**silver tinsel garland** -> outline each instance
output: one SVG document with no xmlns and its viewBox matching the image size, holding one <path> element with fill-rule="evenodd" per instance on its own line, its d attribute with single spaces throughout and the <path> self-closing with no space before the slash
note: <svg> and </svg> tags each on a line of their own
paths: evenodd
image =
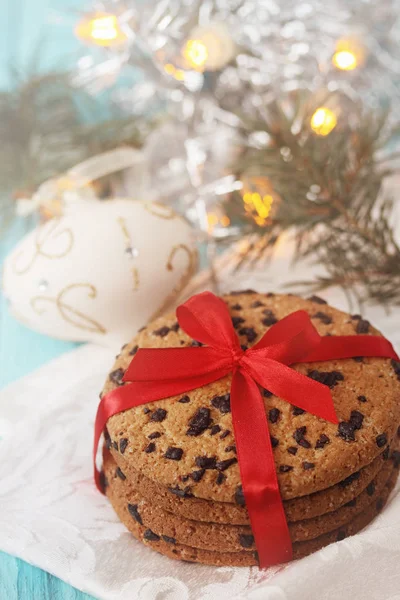
<svg viewBox="0 0 400 600">
<path fill-rule="evenodd" d="M 279 2 L 274 0 L 161 0 L 157 2 L 126 0 L 94 2 L 89 12 L 82 16 L 78 37 L 90 47 L 78 63 L 74 80 L 76 85 L 84 85 L 96 92 L 118 81 L 119 85 L 112 89 L 113 99 L 129 114 L 167 114 L 172 123 L 153 133 L 149 158 L 151 169 L 150 186 L 158 198 L 176 205 L 204 231 L 208 228 L 208 213 L 215 208 L 218 198 L 241 186 L 227 170 L 240 144 L 258 143 L 257 139 L 243 139 L 239 132 L 242 119 L 257 117 L 275 98 L 301 88 L 322 96 L 326 91 L 336 93 L 342 106 L 342 118 L 352 118 L 346 102 L 360 102 L 371 108 L 385 107 L 389 104 L 396 106 L 400 99 L 400 6 L 398 0 L 334 0 L 329 3 L 317 0 Z M 214 234 L 229 233 L 229 228 L 215 227 Z"/>
</svg>

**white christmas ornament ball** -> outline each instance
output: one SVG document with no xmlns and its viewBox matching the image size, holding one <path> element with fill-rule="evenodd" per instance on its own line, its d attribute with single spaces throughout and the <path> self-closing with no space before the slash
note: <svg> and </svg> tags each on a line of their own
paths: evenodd
<svg viewBox="0 0 400 600">
<path fill-rule="evenodd" d="M 76 204 L 70 213 L 58 219 L 52 219 L 28 234 L 5 260 L 3 274 L 3 289 L 12 313 L 16 318 L 35 330 L 61 339 L 79 341 L 94 341 L 105 344 L 125 343 L 150 319 L 176 298 L 195 271 L 197 258 L 193 232 L 187 223 L 167 206 L 130 200 L 119 199 L 110 201 Z"/>
</svg>

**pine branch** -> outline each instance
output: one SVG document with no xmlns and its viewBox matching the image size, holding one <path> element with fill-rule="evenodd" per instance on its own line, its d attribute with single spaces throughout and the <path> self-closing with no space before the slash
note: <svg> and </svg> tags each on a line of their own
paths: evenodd
<svg viewBox="0 0 400 600">
<path fill-rule="evenodd" d="M 360 104 L 338 96 L 305 97 L 303 92 L 298 92 L 282 102 L 276 101 L 261 109 L 258 119 L 249 120 L 241 114 L 243 124 L 242 135 L 247 144 L 235 168 L 236 174 L 242 181 L 252 177 L 268 180 L 279 199 L 267 227 L 258 227 L 251 216 L 243 214 L 243 200 L 238 193 L 232 195 L 227 205 L 228 214 L 245 223 L 249 230 L 269 239 L 292 227 L 297 231 L 296 259 L 308 257 L 325 266 L 328 275 L 307 283 L 315 290 L 334 285 L 342 286 L 350 299 L 359 303 L 374 302 L 385 304 L 400 304 L 400 245 L 395 239 L 392 220 L 394 201 L 383 196 L 383 184 L 386 178 L 394 173 L 395 153 L 382 152 L 400 135 L 400 127 L 389 129 L 387 122 L 388 112 L 374 114 L 366 112 Z M 310 119 L 317 107 L 322 105 L 342 111 L 336 128 L 326 137 L 315 135 L 310 126 Z M 253 145 L 254 132 L 266 132 L 270 138 L 264 147 Z"/>
</svg>

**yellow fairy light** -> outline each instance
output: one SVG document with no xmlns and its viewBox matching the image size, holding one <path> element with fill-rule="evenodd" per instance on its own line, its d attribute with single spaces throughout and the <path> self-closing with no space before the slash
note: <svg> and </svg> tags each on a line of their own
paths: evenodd
<svg viewBox="0 0 400 600">
<path fill-rule="evenodd" d="M 332 58 L 332 63 L 337 69 L 345 71 L 350 71 L 355 69 L 361 65 L 364 60 L 364 55 L 365 51 L 359 42 L 353 39 L 342 39 L 337 42 L 334 54 Z"/>
<path fill-rule="evenodd" d="M 112 46 L 121 44 L 127 41 L 127 36 L 121 29 L 118 19 L 115 15 L 105 13 L 92 16 L 86 16 L 79 22 L 75 28 L 75 34 L 80 40 L 100 46 Z"/>
<path fill-rule="evenodd" d="M 322 136 L 326 136 L 336 127 L 337 123 L 337 119 L 335 113 L 327 107 L 319 107 L 314 113 L 311 118 L 310 124 L 313 131 L 317 134 Z"/>
<path fill-rule="evenodd" d="M 227 215 L 223 215 L 219 216 L 215 213 L 208 213 L 207 215 L 208 229 L 208 234 L 212 234 L 215 228 L 219 225 L 223 227 L 228 227 L 230 224 L 230 219 Z"/>
<path fill-rule="evenodd" d="M 169 63 L 168 63 L 164 66 L 164 70 L 170 75 L 173 76 L 176 80 L 180 81 L 184 80 L 185 76 L 185 74 L 183 70 L 176 68 L 173 64 Z"/>
<path fill-rule="evenodd" d="M 205 67 L 208 57 L 208 50 L 205 44 L 200 40 L 193 39 L 189 39 L 184 46 L 182 50 L 182 54 L 188 65 L 192 68 L 199 71 L 203 71 Z"/>
<path fill-rule="evenodd" d="M 353 70 L 357 67 L 358 64 L 356 55 L 350 51 L 345 50 L 339 51 L 335 53 L 332 59 L 333 64 L 339 69 L 348 71 Z"/>
</svg>

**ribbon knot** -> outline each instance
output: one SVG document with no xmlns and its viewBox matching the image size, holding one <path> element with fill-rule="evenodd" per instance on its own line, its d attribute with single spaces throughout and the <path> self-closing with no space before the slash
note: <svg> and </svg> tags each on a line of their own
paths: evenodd
<svg viewBox="0 0 400 600">
<path fill-rule="evenodd" d="M 110 416 L 125 410 L 157 400 L 168 398 L 204 386 L 233 373 L 230 393 L 232 419 L 243 491 L 261 567 L 265 567 L 290 560 L 292 554 L 291 541 L 279 489 L 264 402 L 260 392 L 260 386 L 276 396 L 318 417 L 334 423 L 338 423 L 330 388 L 290 368 L 295 363 L 342 359 L 357 356 L 379 356 L 399 360 L 389 341 L 379 336 L 344 336 L 320 337 L 305 310 L 294 312 L 273 325 L 254 346 L 244 351 L 241 347 L 225 302 L 208 291 L 193 297 L 176 309 L 179 326 L 191 337 L 206 346 L 178 348 L 140 348 L 126 371 L 123 380 L 129 384 L 116 388 L 103 397 L 99 405 L 96 419 L 93 458 L 95 462 L 99 439 Z M 100 475 L 95 465 L 95 480 L 100 490 Z"/>
</svg>

